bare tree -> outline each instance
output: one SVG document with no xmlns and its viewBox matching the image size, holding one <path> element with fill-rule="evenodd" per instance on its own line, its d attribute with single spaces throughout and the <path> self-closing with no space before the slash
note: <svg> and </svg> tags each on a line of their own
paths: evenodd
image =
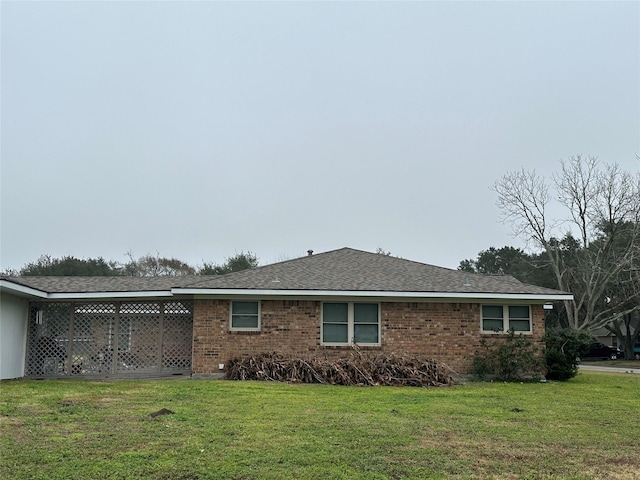
<svg viewBox="0 0 640 480">
<path fill-rule="evenodd" d="M 131 252 L 128 252 L 129 261 L 123 267 L 124 274 L 131 276 L 142 276 L 146 277 L 155 276 L 173 276 L 194 275 L 196 272 L 195 268 L 175 258 L 160 257 L 159 252 L 155 256 L 148 254 L 140 257 L 136 259 Z"/>
<path fill-rule="evenodd" d="M 629 304 L 633 311 L 640 310 L 640 289 L 631 290 L 633 297 L 623 299 L 628 308 L 622 308 L 620 303 L 609 297 L 609 302 L 605 302 L 606 292 L 624 272 L 631 272 L 637 267 L 640 256 L 640 174 L 624 171 L 617 165 L 601 165 L 596 158 L 577 155 L 561 162 L 561 170 L 550 180 L 531 171 L 522 170 L 505 174 L 493 187 L 498 196 L 497 204 L 503 215 L 503 220 L 512 223 L 515 233 L 544 252 L 555 277 L 557 288 L 574 294 L 574 302 L 565 301 L 565 307 L 569 326 L 581 330 L 593 330 L 602 327 L 629 312 Z M 548 212 L 554 200 L 565 214 L 559 218 L 552 218 Z M 553 188 L 555 195 L 550 195 Z"/>
</svg>

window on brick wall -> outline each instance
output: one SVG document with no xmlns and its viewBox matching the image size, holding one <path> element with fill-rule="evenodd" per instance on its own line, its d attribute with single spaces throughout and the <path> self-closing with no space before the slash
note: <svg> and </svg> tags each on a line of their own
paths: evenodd
<svg viewBox="0 0 640 480">
<path fill-rule="evenodd" d="M 506 332 L 511 330 L 517 333 L 532 333 L 531 324 L 530 307 L 527 305 L 482 305 L 482 332 Z"/>
<path fill-rule="evenodd" d="M 249 331 L 256 331 L 260 330 L 260 306 L 258 301 L 232 301 L 231 304 L 230 330 Z"/>
<path fill-rule="evenodd" d="M 322 343 L 328 345 L 349 345 L 355 343 L 362 345 L 380 345 L 380 324 L 379 303 L 364 303 L 344 302 L 342 303 L 322 303 Z"/>
</svg>

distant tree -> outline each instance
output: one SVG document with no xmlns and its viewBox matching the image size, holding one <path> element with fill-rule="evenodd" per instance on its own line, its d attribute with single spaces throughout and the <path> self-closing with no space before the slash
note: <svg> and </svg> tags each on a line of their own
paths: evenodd
<svg viewBox="0 0 640 480">
<path fill-rule="evenodd" d="M 149 254 L 136 258 L 129 252 L 128 254 L 129 260 L 122 268 L 123 275 L 148 277 L 155 276 L 172 276 L 195 275 L 197 270 L 188 264 L 179 260 L 174 258 L 160 257 L 159 254 L 155 256 Z"/>
<path fill-rule="evenodd" d="M 54 258 L 49 255 L 43 255 L 33 262 L 27 264 L 19 270 L 6 269 L 1 275 L 12 276 L 111 276 L 119 275 L 148 277 L 155 276 L 214 275 L 219 275 L 258 267 L 258 257 L 250 252 L 242 252 L 230 257 L 221 265 L 205 262 L 202 268 L 197 269 L 187 263 L 175 258 L 162 257 L 158 254 L 154 255 L 148 254 L 136 258 L 132 253 L 127 252 L 128 261 L 124 263 L 112 261 L 106 261 L 102 258 L 92 259 L 79 259 L 72 256 L 67 256 L 60 258 Z"/>
<path fill-rule="evenodd" d="M 478 253 L 476 260 L 468 259 L 460 262 L 459 270 L 476 273 L 489 274 L 506 274 L 515 276 L 517 278 L 524 275 L 524 271 L 528 270 L 529 257 L 522 249 L 506 246 L 499 249 L 491 247 Z"/>
<path fill-rule="evenodd" d="M 460 261 L 458 268 L 459 272 L 460 271 L 471 273 L 476 273 L 476 269 L 475 260 L 471 259 L 467 259 Z"/>
<path fill-rule="evenodd" d="M 383 248 L 379 247 L 378 246 L 375 253 L 378 254 L 386 256 L 391 256 L 391 252 L 389 251 L 385 251 Z"/>
<path fill-rule="evenodd" d="M 240 271 L 257 267 L 259 263 L 258 257 L 254 254 L 250 252 L 240 252 L 231 257 L 227 257 L 225 263 L 219 265 L 212 262 L 205 262 L 198 272 L 199 275 L 220 275 Z"/>
<path fill-rule="evenodd" d="M 479 252 L 475 260 L 471 259 L 461 260 L 457 270 L 473 273 L 500 275 L 510 275 L 525 283 L 551 288 L 555 288 L 555 283 L 549 270 L 539 254 L 528 254 L 521 249 L 509 246 L 505 246 L 500 248 L 491 247 L 488 249 Z"/>
<path fill-rule="evenodd" d="M 42 255 L 34 262 L 29 263 L 22 267 L 18 272 L 13 272 L 23 276 L 109 276 L 118 275 L 121 273 L 117 262 L 106 261 L 101 257 L 94 259 L 81 259 L 71 256 L 66 256 L 59 258 L 54 258 L 49 255 Z"/>
<path fill-rule="evenodd" d="M 608 296 L 610 300 L 606 303 L 607 292 L 614 280 L 632 272 L 640 255 L 640 174 L 621 170 L 617 165 L 602 165 L 593 157 L 584 158 L 578 155 L 561 164 L 561 170 L 553 178 L 553 183 L 531 171 L 522 170 L 505 174 L 494 186 L 505 221 L 512 222 L 515 233 L 542 250 L 542 258 L 553 275 L 556 288 L 574 294 L 574 300 L 564 302 L 568 327 L 580 330 L 594 330 L 605 326 L 627 311 L 616 296 Z M 549 189 L 555 187 L 555 197 L 566 214 L 559 218 L 550 218 L 548 209 L 552 196 Z M 631 299 L 632 310 L 640 311 L 640 295 Z"/>
</svg>

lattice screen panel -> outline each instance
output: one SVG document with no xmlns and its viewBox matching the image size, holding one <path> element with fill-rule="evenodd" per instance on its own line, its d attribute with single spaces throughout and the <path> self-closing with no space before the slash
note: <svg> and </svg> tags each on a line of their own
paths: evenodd
<svg viewBox="0 0 640 480">
<path fill-rule="evenodd" d="M 121 372 L 130 370 L 151 371 L 157 370 L 160 344 L 161 340 L 160 317 L 161 305 L 157 303 L 123 303 L 121 309 L 121 323 L 124 337 L 124 330 L 128 329 L 128 341 L 129 345 L 127 349 L 120 348 L 117 366 L 117 371 Z"/>
<path fill-rule="evenodd" d="M 35 303 L 31 305 L 29 331 L 27 363 L 27 375 L 43 377 L 92 375 L 101 376 L 110 375 L 175 373 L 190 370 L 191 366 L 193 311 L 193 303 L 189 301 L 171 301 L 167 302 L 106 302 L 84 303 Z"/>
<path fill-rule="evenodd" d="M 70 369 L 71 375 L 107 374 L 111 372 L 113 355 L 117 305 L 113 303 L 97 303 L 77 305 L 74 310 L 71 347 L 71 364 Z"/>
<path fill-rule="evenodd" d="M 72 305 L 68 303 L 50 303 L 48 304 L 32 304 L 30 311 L 28 350 L 26 365 L 27 375 L 36 376 L 51 376 L 64 375 L 68 374 L 67 354 L 69 330 L 71 322 Z"/>
<path fill-rule="evenodd" d="M 163 369 L 191 369 L 192 341 L 193 315 L 192 313 L 193 307 L 193 302 L 181 301 L 179 302 L 168 302 L 165 304 L 163 328 L 163 340 L 162 363 Z"/>
</svg>

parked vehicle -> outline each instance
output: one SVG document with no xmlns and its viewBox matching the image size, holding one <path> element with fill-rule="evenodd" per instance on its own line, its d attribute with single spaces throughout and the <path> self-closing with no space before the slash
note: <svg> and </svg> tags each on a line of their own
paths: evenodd
<svg viewBox="0 0 640 480">
<path fill-rule="evenodd" d="M 583 360 L 590 359 L 614 360 L 622 356 L 620 350 L 616 349 L 618 348 L 608 346 L 602 343 L 593 343 L 590 348 L 588 352 L 582 357 Z"/>
</svg>

